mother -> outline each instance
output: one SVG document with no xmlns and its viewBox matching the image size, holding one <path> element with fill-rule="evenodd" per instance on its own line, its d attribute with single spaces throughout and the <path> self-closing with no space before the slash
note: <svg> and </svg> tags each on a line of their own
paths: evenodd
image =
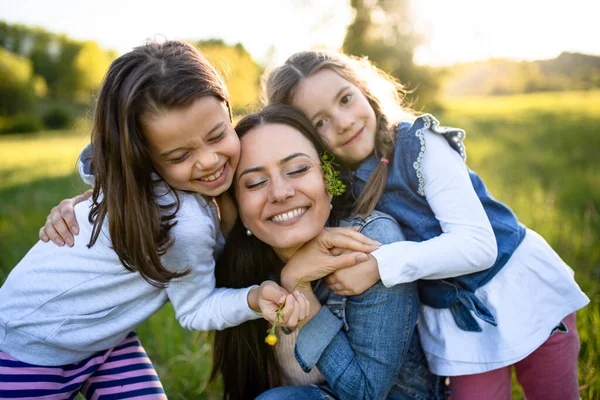
<svg viewBox="0 0 600 400">
<path fill-rule="evenodd" d="M 303 277 L 297 289 L 309 302 L 308 310 L 299 311 L 307 316 L 292 334 L 278 333 L 280 343 L 270 348 L 264 340 L 268 326 L 267 321 L 257 320 L 216 333 L 213 376 L 222 374 L 226 399 L 252 398 L 264 390 L 275 388 L 261 395 L 260 399 L 338 398 L 343 399 L 380 398 L 434 398 L 439 380 L 428 372 L 415 330 L 419 302 L 416 285 L 411 283 L 388 289 L 379 282 L 361 295 L 346 298 L 333 294 L 320 279 L 330 272 L 302 255 L 302 246 L 318 235 L 326 224 L 359 226 L 362 233 L 383 243 L 403 240 L 403 235 L 397 223 L 387 215 L 375 213 L 364 219 L 341 219 L 330 216 L 330 197 L 327 193 L 319 155 L 324 149 L 321 139 L 303 114 L 286 105 L 274 105 L 242 119 L 236 128 L 241 141 L 242 152 L 232 188 L 239 211 L 239 217 L 229 235 L 223 256 L 216 269 L 217 285 L 232 287 L 245 287 L 267 279 L 277 280 L 290 292 Z"/>
</svg>

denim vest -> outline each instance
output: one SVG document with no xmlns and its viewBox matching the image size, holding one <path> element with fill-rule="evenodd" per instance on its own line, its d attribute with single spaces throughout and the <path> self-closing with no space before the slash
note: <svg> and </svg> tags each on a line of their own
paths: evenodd
<svg viewBox="0 0 600 400">
<path fill-rule="evenodd" d="M 416 119 L 413 124 L 403 122 L 398 126 L 393 159 L 390 163 L 385 191 L 376 208 L 394 217 L 400 224 L 408 240 L 418 242 L 427 240 L 442 234 L 441 227 L 425 197 L 421 165 L 426 147 L 424 131 L 428 129 L 443 136 L 452 148 L 466 161 L 465 147 L 462 142 L 465 136 L 465 131 L 455 128 L 441 127 L 435 118 L 426 114 Z M 509 208 L 493 198 L 480 178 L 467 167 L 471 181 L 489 219 L 496 238 L 498 249 L 498 256 L 493 266 L 486 270 L 462 276 L 440 280 L 420 280 L 419 285 L 419 294 L 422 303 L 435 308 L 449 308 L 458 326 L 465 331 L 481 331 L 481 327 L 473 317 L 469 310 L 482 320 L 493 325 L 497 325 L 495 318 L 489 310 L 475 295 L 475 290 L 490 281 L 503 267 L 524 238 L 526 231 Z M 358 197 L 372 172 L 381 160 L 373 152 L 352 174 L 351 186 L 354 196 Z"/>
</svg>

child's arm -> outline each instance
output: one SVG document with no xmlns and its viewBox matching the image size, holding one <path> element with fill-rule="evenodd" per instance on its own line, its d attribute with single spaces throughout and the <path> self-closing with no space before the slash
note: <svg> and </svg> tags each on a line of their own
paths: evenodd
<svg viewBox="0 0 600 400">
<path fill-rule="evenodd" d="M 423 279 L 443 279 L 485 270 L 493 265 L 497 256 L 497 244 L 491 225 L 481 202 L 475 192 L 466 167 L 460 155 L 451 148 L 442 136 L 425 130 L 426 146 L 422 166 L 425 196 L 440 225 L 443 232 L 440 236 L 421 242 L 399 242 L 383 246 L 373 253 L 378 262 L 380 276 L 386 286 Z"/>
</svg>

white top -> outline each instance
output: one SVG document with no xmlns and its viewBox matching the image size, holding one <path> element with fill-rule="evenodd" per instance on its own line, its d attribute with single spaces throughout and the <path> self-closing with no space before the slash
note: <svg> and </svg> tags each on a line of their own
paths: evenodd
<svg viewBox="0 0 600 400">
<path fill-rule="evenodd" d="M 0 350 L 21 361 L 39 365 L 54 366 L 74 363 L 117 345 L 133 330 L 168 301 L 172 303 L 180 324 L 187 329 L 200 330 L 224 329 L 261 316 L 252 311 L 247 302 L 248 289 L 215 288 L 214 253 L 222 249 L 223 241 L 213 203 L 196 194 L 179 192 L 181 203 L 176 219 L 177 223 L 170 231 L 175 243 L 161 258 L 164 266 L 173 271 L 191 268 L 188 275 L 170 281 L 166 289 L 160 289 L 147 283 L 140 274 L 127 271 L 121 264 L 116 253 L 112 250 L 106 221 L 96 243 L 90 248 L 86 247 L 93 229 L 88 220 L 91 199 L 77 205 L 74 210 L 81 230 L 73 247 L 59 247 L 51 243 L 38 242 L 10 273 L 0 290 Z M 160 199 L 167 204 L 173 200 L 170 194 Z"/>
<path fill-rule="evenodd" d="M 590 301 L 573 279 L 573 272 L 537 233 L 527 229 L 526 236 L 502 270 L 488 283 L 476 291 L 477 296 L 495 316 L 498 326 L 493 326 L 475 317 L 483 332 L 469 332 L 459 329 L 448 309 L 436 309 L 423 305 L 420 310 L 419 329 L 422 345 L 433 373 L 444 376 L 464 375 L 484 372 L 512 364 L 524 358 L 542 344 L 564 317 L 586 305 Z M 465 165 L 459 154 L 451 148 L 442 136 L 425 129 L 426 149 L 422 164 L 425 196 L 443 231 L 442 235 L 423 242 L 399 242 L 383 246 L 373 253 L 378 262 L 383 283 L 387 286 L 423 279 L 438 279 L 457 276 L 486 269 L 493 265 L 497 255 L 497 247 L 492 229 L 484 209 L 473 188 Z"/>
</svg>

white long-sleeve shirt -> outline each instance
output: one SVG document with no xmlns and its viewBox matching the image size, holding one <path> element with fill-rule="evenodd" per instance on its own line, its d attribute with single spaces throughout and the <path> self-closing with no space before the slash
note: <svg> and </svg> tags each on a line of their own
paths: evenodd
<svg viewBox="0 0 600 400">
<path fill-rule="evenodd" d="M 573 279 L 573 272 L 537 233 L 528 229 L 525 238 L 499 273 L 487 284 L 476 290 L 475 294 L 495 316 L 498 326 L 493 326 L 477 319 L 483 332 L 469 332 L 459 329 L 448 309 L 436 309 L 423 305 L 420 312 L 419 329 L 422 344 L 431 370 L 438 375 L 450 376 L 480 373 L 512 364 L 524 358 L 543 343 L 564 317 L 586 305 L 590 301 Z M 497 255 L 496 241 L 489 221 L 471 183 L 463 160 L 439 134 L 424 129 L 425 149 L 422 164 L 425 196 L 443 232 L 440 236 L 421 242 L 401 242 L 385 245 L 373 253 L 378 262 L 382 281 L 387 286 L 423 279 L 442 279 L 484 270 L 493 265 Z"/>
<path fill-rule="evenodd" d="M 222 249 L 223 241 L 214 205 L 199 195 L 180 192 L 181 205 L 176 218 L 177 223 L 170 231 L 175 243 L 161 259 L 168 269 L 176 271 L 190 268 L 190 274 L 170 281 L 166 289 L 156 288 L 144 280 L 139 273 L 130 272 L 123 267 L 111 246 L 106 222 L 96 242 L 91 248 L 86 247 L 93 229 L 88 219 L 91 200 L 80 203 L 74 209 L 81 230 L 73 247 L 59 247 L 51 243 L 38 242 L 11 272 L 0 290 L 0 350 L 19 360 L 33 364 L 53 366 L 73 363 L 89 357 L 95 353 L 115 346 L 140 324 L 169 301 L 173 304 L 177 318 L 183 327 L 195 330 L 223 329 L 260 317 L 248 306 L 247 297 L 250 288 L 238 289 L 215 288 L 214 254 Z M 174 198 L 166 196 L 160 200 L 168 204 Z"/>
</svg>

